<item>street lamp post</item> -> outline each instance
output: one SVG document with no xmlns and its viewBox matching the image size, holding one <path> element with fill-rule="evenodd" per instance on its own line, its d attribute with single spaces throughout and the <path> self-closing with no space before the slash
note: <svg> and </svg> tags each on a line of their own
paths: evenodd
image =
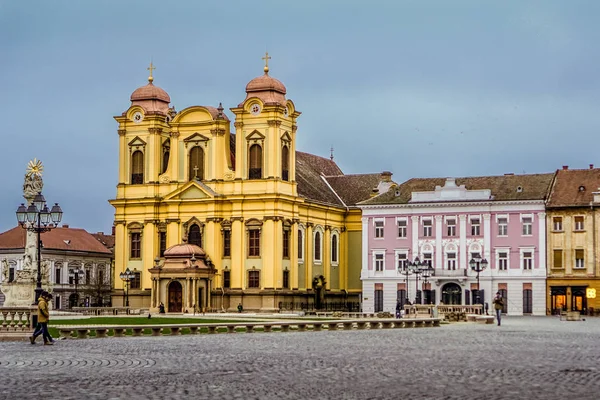
<svg viewBox="0 0 600 400">
<path fill-rule="evenodd" d="M 488 265 L 488 261 L 484 258 L 484 259 L 478 256 L 470 260 L 469 264 L 472 271 L 476 272 L 477 287 L 476 300 L 476 304 L 481 304 L 480 293 L 480 289 L 479 274 L 486 269 Z"/>
<path fill-rule="evenodd" d="M 419 258 L 417 257 L 416 257 L 413 263 L 409 262 L 409 266 L 412 270 L 412 271 L 415 275 L 415 300 L 413 304 L 418 304 L 418 299 L 419 301 L 418 294 L 419 290 L 418 289 L 419 275 L 423 273 L 423 268 L 427 265 L 425 262 L 421 262 Z"/>
<path fill-rule="evenodd" d="M 406 284 L 405 285 L 406 292 L 405 295 L 406 296 L 403 300 L 403 305 L 408 303 L 409 299 L 408 295 L 408 291 L 409 275 L 411 275 L 413 271 L 412 270 L 407 263 L 406 265 L 400 266 L 399 264 L 398 268 L 398 272 L 403 275 L 405 275 Z"/>
<path fill-rule="evenodd" d="M 125 293 L 126 297 L 125 306 L 129 308 L 129 300 L 128 296 L 129 288 L 131 281 L 135 278 L 135 274 L 128 268 L 127 267 L 125 271 L 120 273 L 120 279 L 124 280 L 125 286 Z"/>
<path fill-rule="evenodd" d="M 427 287 L 428 280 L 433 274 L 433 269 L 430 265 L 426 264 L 424 268 L 421 269 L 421 275 L 423 279 L 423 288 L 422 290 L 423 296 L 422 296 L 424 305 L 425 304 L 430 304 L 425 302 L 425 296 L 424 296 L 426 285 Z M 431 299 L 431 297 L 429 297 L 429 302 Z"/>
<path fill-rule="evenodd" d="M 42 292 L 41 259 L 41 233 L 49 231 L 60 223 L 63 213 L 57 202 L 49 211 L 45 199 L 40 191 L 35 196 L 31 204 L 27 208 L 23 203 L 19 206 L 16 212 L 17 219 L 21 227 L 29 231 L 37 234 L 37 274 L 34 304 L 37 304 Z"/>
<path fill-rule="evenodd" d="M 75 269 L 70 270 L 69 274 L 71 278 L 73 278 L 75 285 L 75 306 L 77 307 L 79 306 L 78 287 L 80 276 L 84 273 L 82 269 L 77 268 Z"/>
</svg>

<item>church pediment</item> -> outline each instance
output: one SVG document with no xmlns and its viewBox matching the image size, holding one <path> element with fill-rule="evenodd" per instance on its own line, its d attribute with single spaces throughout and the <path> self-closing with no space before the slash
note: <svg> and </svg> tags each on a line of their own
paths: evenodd
<svg viewBox="0 0 600 400">
<path fill-rule="evenodd" d="M 261 141 L 265 139 L 265 135 L 261 134 L 259 131 L 255 130 L 250 133 L 250 134 L 246 136 L 246 140 L 250 141 L 253 140 L 261 140 Z"/>
<path fill-rule="evenodd" d="M 291 137 L 287 131 L 282 134 L 284 135 L 281 135 L 281 140 L 285 142 L 290 142 L 292 141 Z"/>
<path fill-rule="evenodd" d="M 209 187 L 199 181 L 190 181 L 185 185 L 165 197 L 165 200 L 176 200 L 199 199 L 210 199 L 214 198 L 217 194 Z"/>
<path fill-rule="evenodd" d="M 209 138 L 203 135 L 198 133 L 194 133 L 194 134 L 187 138 L 183 140 L 186 147 L 191 144 L 191 145 L 196 146 L 202 144 L 206 145 L 206 144 L 209 140 Z"/>
<path fill-rule="evenodd" d="M 146 144 L 147 143 L 138 136 L 135 137 L 135 138 L 131 140 L 128 144 L 131 147 L 140 147 L 138 146 L 144 147 Z"/>
</svg>

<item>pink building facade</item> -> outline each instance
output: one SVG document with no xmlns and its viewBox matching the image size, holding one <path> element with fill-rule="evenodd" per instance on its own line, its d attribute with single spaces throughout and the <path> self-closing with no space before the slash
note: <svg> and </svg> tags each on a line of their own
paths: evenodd
<svg viewBox="0 0 600 400">
<path fill-rule="evenodd" d="M 505 312 L 510 315 L 546 315 L 546 235 L 545 200 L 554 174 L 512 175 L 458 179 L 450 178 L 412 179 L 384 193 L 360 204 L 363 212 L 363 254 L 361 278 L 363 289 L 363 312 L 395 311 L 397 304 L 404 305 L 406 299 L 421 304 L 488 304 L 493 314 L 492 299 L 498 290 L 505 298 Z M 432 267 L 432 275 L 425 280 L 422 275 L 404 275 L 406 265 L 417 257 Z M 487 259 L 488 267 L 478 275 L 469 266 L 470 259 Z"/>
</svg>

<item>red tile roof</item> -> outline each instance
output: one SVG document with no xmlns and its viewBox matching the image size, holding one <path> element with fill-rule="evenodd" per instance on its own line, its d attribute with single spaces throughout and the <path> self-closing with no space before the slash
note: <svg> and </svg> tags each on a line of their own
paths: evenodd
<svg viewBox="0 0 600 400">
<path fill-rule="evenodd" d="M 465 185 L 467 190 L 491 189 L 492 200 L 497 201 L 540 200 L 546 200 L 554 177 L 554 173 L 548 173 L 546 174 L 512 175 L 471 177 L 456 178 L 456 185 Z M 447 178 L 413 178 L 396 187 L 383 194 L 362 202 L 361 205 L 387 204 L 406 204 L 410 202 L 413 192 L 434 191 L 436 186 L 444 186 Z"/>
<path fill-rule="evenodd" d="M 41 234 L 41 239 L 43 244 L 43 248 L 49 250 L 55 250 L 85 252 L 90 252 L 110 255 L 112 252 L 93 236 L 83 229 L 58 227 Z M 22 227 L 18 226 L 0 234 L 0 249 L 24 249 L 26 232 Z"/>
<path fill-rule="evenodd" d="M 576 207 L 589 206 L 593 199 L 593 192 L 598 192 L 600 187 L 600 169 L 578 169 L 558 170 L 553 184 L 547 204 L 547 207 Z"/>
</svg>

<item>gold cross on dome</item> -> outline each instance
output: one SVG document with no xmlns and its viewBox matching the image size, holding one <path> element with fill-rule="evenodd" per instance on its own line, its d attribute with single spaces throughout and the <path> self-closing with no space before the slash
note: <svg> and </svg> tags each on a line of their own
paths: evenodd
<svg viewBox="0 0 600 400">
<path fill-rule="evenodd" d="M 264 57 L 260 58 L 263 60 L 265 60 L 265 64 L 264 71 L 266 73 L 268 73 L 269 69 L 268 64 L 269 59 L 271 59 L 271 58 L 268 54 L 268 52 L 266 52 Z"/>
<path fill-rule="evenodd" d="M 153 63 L 151 62 L 149 67 L 146 69 L 150 71 L 150 74 L 148 80 L 150 82 L 154 81 L 153 80 L 153 70 L 156 69 L 153 65 Z"/>
</svg>

